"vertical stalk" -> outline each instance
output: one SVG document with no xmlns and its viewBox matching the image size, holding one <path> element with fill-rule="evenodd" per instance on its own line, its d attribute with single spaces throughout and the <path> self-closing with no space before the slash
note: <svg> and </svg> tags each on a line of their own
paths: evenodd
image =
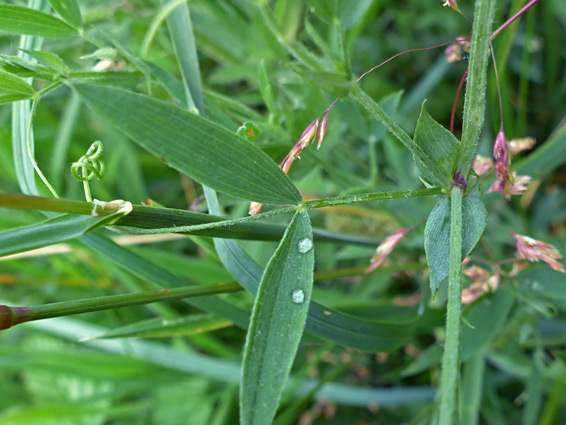
<svg viewBox="0 0 566 425">
<path fill-rule="evenodd" d="M 460 368 L 460 340 L 461 306 L 462 234 L 462 207 L 463 193 L 460 186 L 454 185 L 451 192 L 450 250 L 449 259 L 449 281 L 445 346 L 442 365 L 440 404 L 440 425 L 451 425 L 458 422 L 454 418 L 457 408 L 458 387 Z"/>
<path fill-rule="evenodd" d="M 487 82 L 487 67 L 489 58 L 490 36 L 495 6 L 495 0 L 477 0 L 476 5 L 470 51 L 470 57 L 464 107 L 464 111 L 461 147 L 456 169 L 456 173 L 459 177 L 458 181 L 466 181 L 473 163 L 477 149 L 481 130 L 483 126 L 485 115 L 485 97 Z"/>
</svg>

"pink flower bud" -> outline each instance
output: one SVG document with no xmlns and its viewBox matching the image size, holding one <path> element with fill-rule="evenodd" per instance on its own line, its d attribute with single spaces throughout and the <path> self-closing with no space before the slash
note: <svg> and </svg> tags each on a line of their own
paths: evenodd
<svg viewBox="0 0 566 425">
<path fill-rule="evenodd" d="M 455 0 L 446 0 L 443 5 L 444 6 L 448 6 L 454 10 L 457 11 L 459 10 Z"/>
<path fill-rule="evenodd" d="M 397 229 L 395 232 L 385 239 L 383 243 L 378 246 L 376 253 L 371 260 L 371 264 L 365 272 L 368 273 L 373 271 L 379 267 L 386 259 L 400 241 L 413 227 Z"/>
<path fill-rule="evenodd" d="M 518 259 L 519 258 L 525 259 L 532 262 L 537 262 L 541 260 L 547 264 L 551 269 L 565 273 L 564 265 L 560 261 L 563 257 L 555 247 L 549 244 L 531 238 L 526 236 L 511 233 L 516 240 L 517 244 L 516 245 Z"/>
<path fill-rule="evenodd" d="M 483 157 L 478 155 L 475 159 L 473 164 L 473 168 L 476 173 L 477 174 L 481 176 L 482 175 L 491 172 L 494 168 L 494 163 L 492 159 L 492 158 L 487 157 Z"/>
<path fill-rule="evenodd" d="M 492 192 L 501 191 L 505 197 L 505 198 L 509 200 L 511 196 L 511 187 L 513 183 L 513 176 L 512 176 L 509 168 L 510 162 L 510 158 L 507 144 L 503 130 L 501 129 L 496 138 L 494 145 L 494 156 L 496 160 L 495 168 L 496 172 L 496 181 L 487 192 Z"/>
<path fill-rule="evenodd" d="M 251 202 L 250 204 L 249 211 L 249 215 L 253 216 L 258 214 L 261 213 L 264 207 L 264 204 L 255 202 Z"/>
<path fill-rule="evenodd" d="M 327 115 L 325 115 L 323 119 L 319 129 L 318 130 L 318 137 L 317 150 L 319 150 L 321 146 L 325 136 L 327 129 Z"/>
<path fill-rule="evenodd" d="M 307 127 L 302 134 L 299 140 L 300 145 L 303 149 L 309 145 L 315 138 L 317 133 L 319 123 L 317 119 L 307 126 Z"/>
<path fill-rule="evenodd" d="M 448 62 L 451 63 L 459 61 L 462 59 L 461 48 L 459 45 L 449 45 L 445 50 L 445 55 L 446 57 Z"/>
<path fill-rule="evenodd" d="M 528 138 L 514 139 L 509 142 L 509 149 L 512 154 L 516 154 L 525 150 L 529 150 L 533 148 L 536 144 L 536 140 L 534 138 L 526 137 Z"/>
</svg>

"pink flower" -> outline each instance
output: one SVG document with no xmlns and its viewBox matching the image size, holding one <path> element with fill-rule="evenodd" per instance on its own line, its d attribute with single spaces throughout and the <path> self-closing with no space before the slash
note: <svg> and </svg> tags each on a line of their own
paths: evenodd
<svg viewBox="0 0 566 425">
<path fill-rule="evenodd" d="M 515 238 L 517 243 L 516 245 L 518 258 L 525 259 L 532 262 L 537 262 L 541 260 L 547 264 L 553 270 L 565 273 L 564 265 L 560 261 L 563 257 L 555 247 L 549 244 L 531 238 L 526 236 L 510 233 Z"/>
<path fill-rule="evenodd" d="M 413 227 L 398 229 L 385 239 L 383 243 L 378 246 L 376 253 L 371 260 L 371 264 L 366 271 L 366 273 L 372 272 L 378 268 L 386 259 L 400 241 Z"/>
<path fill-rule="evenodd" d="M 463 274 L 475 280 L 470 287 L 462 290 L 461 294 L 462 300 L 461 299 L 462 304 L 468 304 L 476 300 L 480 296 L 486 293 L 495 291 L 498 288 L 500 276 L 498 272 L 492 275 L 490 271 L 477 266 L 473 266 L 463 271 Z"/>
<path fill-rule="evenodd" d="M 528 138 L 514 139 L 509 142 L 509 149 L 511 153 L 512 154 L 516 154 L 525 150 L 529 150 L 533 148 L 537 141 L 533 138 L 527 137 Z"/>
<path fill-rule="evenodd" d="M 459 10 L 455 0 L 446 0 L 443 5 L 444 6 L 448 6 L 452 8 L 452 9 L 457 11 Z"/>
<path fill-rule="evenodd" d="M 524 175 L 517 176 L 516 172 L 512 172 L 512 177 L 513 183 L 510 189 L 511 195 L 522 195 L 526 190 L 528 185 L 532 179 L 530 176 Z"/>
<path fill-rule="evenodd" d="M 513 183 L 513 178 L 509 169 L 510 159 L 508 147 L 503 130 L 501 129 L 496 138 L 494 146 L 494 156 L 496 160 L 495 171 L 496 169 L 496 181 L 487 192 L 494 192 L 498 191 L 502 192 L 506 199 L 510 200 L 511 194 L 511 187 Z"/>
<path fill-rule="evenodd" d="M 461 48 L 459 45 L 449 45 L 445 50 L 445 55 L 446 57 L 448 62 L 451 63 L 459 61 L 462 59 Z"/>
<path fill-rule="evenodd" d="M 494 168 L 494 163 L 492 159 L 492 158 L 480 156 L 478 155 L 475 159 L 473 164 L 473 168 L 476 173 L 477 174 L 481 176 L 482 175 L 491 172 Z"/>
</svg>

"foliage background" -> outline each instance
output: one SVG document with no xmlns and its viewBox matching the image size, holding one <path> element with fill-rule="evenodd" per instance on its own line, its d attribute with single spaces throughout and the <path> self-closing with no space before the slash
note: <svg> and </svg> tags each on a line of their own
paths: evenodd
<svg viewBox="0 0 566 425">
<path fill-rule="evenodd" d="M 237 369 L 246 333 L 235 326 L 195 336 L 169 338 L 144 346 L 128 340 L 113 340 L 103 349 L 76 342 L 81 336 L 96 334 L 91 325 L 113 328 L 158 315 L 169 317 L 195 312 L 184 303 L 174 303 L 91 314 L 47 325 L 25 325 L 0 334 L 0 422 L 26 424 L 185 424 L 228 424 L 237 422 Z M 292 59 L 269 30 L 256 6 L 250 1 L 190 1 L 209 118 L 235 131 L 244 120 L 254 121 L 262 132 L 256 143 L 275 159 L 280 161 L 304 129 L 334 98 L 303 79 L 288 66 Z M 564 412 L 564 362 L 566 291 L 564 277 L 542 267 L 530 266 L 514 288 L 516 301 L 509 312 L 500 313 L 500 325 L 479 352 L 487 359 L 481 402 L 481 423 L 557 423 Z M 307 400 L 300 413 L 310 412 L 315 423 L 391 424 L 426 419 L 432 388 L 438 381 L 438 361 L 415 363 L 417 354 L 442 342 L 441 298 L 427 312 L 407 346 L 387 355 L 361 354 L 307 337 L 302 344 L 293 370 L 297 375 L 324 378 L 349 385 L 335 411 L 327 404 Z M 72 107 L 69 90 L 60 89 L 41 102 L 35 120 L 36 158 L 48 177 L 65 198 L 82 199 L 82 187 L 70 176 L 69 167 L 97 138 L 105 141 L 106 177 L 92 185 L 94 197 L 106 200 L 122 198 L 139 204 L 149 198 L 169 207 L 186 208 L 202 193 L 202 188 L 143 151 L 80 105 L 69 146 L 61 135 L 62 119 Z M 494 42 L 503 95 L 507 138 L 533 136 L 540 146 L 566 117 L 565 51 L 560 47 L 566 30 L 566 13 L 559 0 L 544 0 Z M 305 197 L 316 198 L 368 191 L 421 188 L 410 154 L 366 114 L 349 101 L 341 101 L 331 112 L 327 137 L 320 151 L 305 150 L 290 175 Z M 376 246 L 319 244 L 316 251 L 315 299 L 327 305 L 368 317 L 399 321 L 412 315 L 418 307 L 399 307 L 398 299 L 428 287 L 421 229 L 405 239 L 391 257 L 391 264 L 370 275 L 362 275 Z M 367 0 L 367 8 L 347 34 L 346 43 L 354 75 L 359 74 L 400 51 L 439 44 L 469 33 L 471 25 L 439 2 Z M 77 245 L 72 253 L 0 262 L 1 299 L 17 305 L 29 305 L 125 292 L 144 288 L 144 282 Z M 404 55 L 366 77 L 361 85 L 373 97 L 387 105 L 411 135 L 424 97 L 431 115 L 448 127 L 453 97 L 466 64 L 447 64 L 442 49 Z M 507 204 L 497 194 L 486 197 L 491 219 L 516 232 L 552 243 L 566 253 L 564 165 L 542 171 L 545 175 L 526 196 Z M 408 199 L 358 207 L 344 207 L 312 213 L 314 227 L 372 237 L 377 243 L 398 227 L 407 227 L 424 219 L 434 204 L 432 199 Z M 330 69 L 341 60 L 335 29 L 315 14 L 317 2 L 279 1 L 274 8 L 286 42 L 300 41 Z M 160 5 L 152 1 L 80 3 L 86 21 L 115 36 L 134 54 L 139 55 L 143 39 Z M 195 283 L 233 280 L 215 259 L 188 237 L 134 248 L 137 252 Z M 19 192 L 10 142 L 10 106 L 0 106 L 0 191 Z M 45 41 L 44 50 L 58 54 L 74 69 L 88 69 L 97 61 L 80 58 L 93 52 L 93 46 L 72 37 L 62 41 Z M 179 77 L 174 53 L 165 28 L 161 29 L 146 57 Z M 487 120 L 479 151 L 488 156 L 499 124 L 496 89 L 491 72 Z M 496 259 L 513 256 L 512 239 L 489 224 L 485 238 Z M 39 213 L 0 209 L 0 228 L 5 229 L 39 221 Z M 245 241 L 242 245 L 260 264 L 265 265 L 277 243 Z M 263 61 L 275 100 L 275 110 L 267 110 L 258 85 L 258 68 Z M 476 326 L 481 332 L 498 318 L 497 299 L 486 298 L 479 303 L 488 325 Z M 398 394 L 402 407 L 371 392 L 365 400 L 352 388 L 390 388 L 384 394 Z M 245 216 L 248 204 L 223 195 L 221 201 L 231 216 Z M 499 1 L 495 28 L 525 1 Z M 17 36 L 1 36 L 0 53 L 16 54 Z M 195 364 L 199 352 L 219 360 L 187 371 L 187 364 Z M 234 112 L 220 94 L 256 112 Z M 251 309 L 252 297 L 243 293 L 229 296 Z M 119 83 L 143 91 L 146 85 L 141 78 Z M 564 149 L 548 154 L 555 164 L 564 164 Z M 417 386 L 425 392 L 419 402 L 406 403 Z M 167 93 L 154 84 L 152 93 L 167 100 Z M 471 17 L 472 5 L 462 0 L 459 7 Z M 298 398 L 288 397 L 282 408 L 287 409 Z M 272 220 L 286 224 L 286 217 Z M 465 367 L 479 367 L 470 360 Z"/>
</svg>

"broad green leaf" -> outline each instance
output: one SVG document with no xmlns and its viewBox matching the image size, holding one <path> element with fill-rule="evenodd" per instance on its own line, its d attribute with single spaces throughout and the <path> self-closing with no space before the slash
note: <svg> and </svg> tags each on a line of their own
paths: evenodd
<svg viewBox="0 0 566 425">
<path fill-rule="evenodd" d="M 312 70 L 303 65 L 295 64 L 290 64 L 289 67 L 308 82 L 317 87 L 318 87 L 336 97 L 346 97 L 353 87 L 353 83 L 348 78 L 345 74 L 326 72 Z"/>
<path fill-rule="evenodd" d="M 227 327 L 232 325 L 232 322 L 223 318 L 207 315 L 202 315 L 198 314 L 172 319 L 155 318 L 142 321 L 132 324 L 114 329 L 99 336 L 95 339 L 124 338 L 130 338 L 134 337 L 141 338 L 160 338 L 178 336 L 185 336 L 208 332 L 218 329 Z"/>
<path fill-rule="evenodd" d="M 324 339 L 332 341 L 345 346 L 371 352 L 382 352 L 394 350 L 408 341 L 412 337 L 413 328 L 412 324 L 393 324 L 368 320 L 356 316 L 343 313 L 315 302 L 311 302 L 306 325 L 306 331 Z M 244 288 L 255 295 L 264 271 L 241 247 L 236 241 L 225 239 L 215 239 L 214 241 L 217 252 L 224 266 Z M 216 196 L 212 190 L 205 189 L 208 204 L 211 212 L 215 214 L 221 213 Z"/>
<path fill-rule="evenodd" d="M 27 35 L 50 38 L 66 38 L 77 34 L 76 30 L 64 22 L 47 14 L 27 8 L 13 5 L 0 4 L 0 31 L 4 31 L 9 33 Z"/>
<path fill-rule="evenodd" d="M 450 198 L 440 197 L 430 214 L 425 227 L 425 248 L 430 274 L 430 287 L 434 296 L 448 276 L 450 240 Z M 462 237 L 462 258 L 466 257 L 476 245 L 484 231 L 487 221 L 487 211 L 480 197 L 479 186 L 470 189 L 463 200 Z"/>
<path fill-rule="evenodd" d="M 49 2 L 54 9 L 58 12 L 60 16 L 68 22 L 76 27 L 82 27 L 82 19 L 80 10 L 76 0 L 49 0 Z"/>
<path fill-rule="evenodd" d="M 35 94 L 34 89 L 24 80 L 14 75 L 1 71 L 0 72 L 0 104 L 12 102 L 20 100 L 33 98 Z"/>
<path fill-rule="evenodd" d="M 113 124 L 140 145 L 156 156 L 163 159 L 174 168 L 201 183 L 228 194 L 263 203 L 284 204 L 301 202 L 301 196 L 291 181 L 268 156 L 255 146 L 223 128 L 203 118 L 156 99 L 117 88 L 78 83 L 72 86 L 86 104 L 107 121 Z"/>
<path fill-rule="evenodd" d="M 298 210 L 264 272 L 256 297 L 245 345 L 240 393 L 240 421 L 241 425 L 270 424 L 274 417 L 302 336 L 311 296 L 313 279 L 314 255 L 312 232 L 308 212 Z"/>
<path fill-rule="evenodd" d="M 28 50 L 23 50 L 26 54 L 36 59 L 39 63 L 56 72 L 62 75 L 67 75 L 70 70 L 62 59 L 58 56 L 52 53 L 40 51 Z"/>
<path fill-rule="evenodd" d="M 0 256 L 4 256 L 34 249 L 77 238 L 87 233 L 97 229 L 103 226 L 108 225 L 131 210 L 131 203 L 129 207 L 125 206 L 123 211 L 101 218 L 86 216 L 69 215 L 67 214 L 50 219 L 40 223 L 0 232 Z"/>
<path fill-rule="evenodd" d="M 415 132 L 414 141 L 432 161 L 437 170 L 441 170 L 446 178 L 452 179 L 456 162 L 459 147 L 459 143 L 452 133 L 446 129 L 434 120 L 425 109 L 425 102 L 423 102 L 420 115 Z M 445 180 L 438 181 L 428 170 L 428 164 L 422 164 L 415 158 L 417 164 L 421 170 L 429 178 L 428 184 L 441 186 Z"/>
</svg>

